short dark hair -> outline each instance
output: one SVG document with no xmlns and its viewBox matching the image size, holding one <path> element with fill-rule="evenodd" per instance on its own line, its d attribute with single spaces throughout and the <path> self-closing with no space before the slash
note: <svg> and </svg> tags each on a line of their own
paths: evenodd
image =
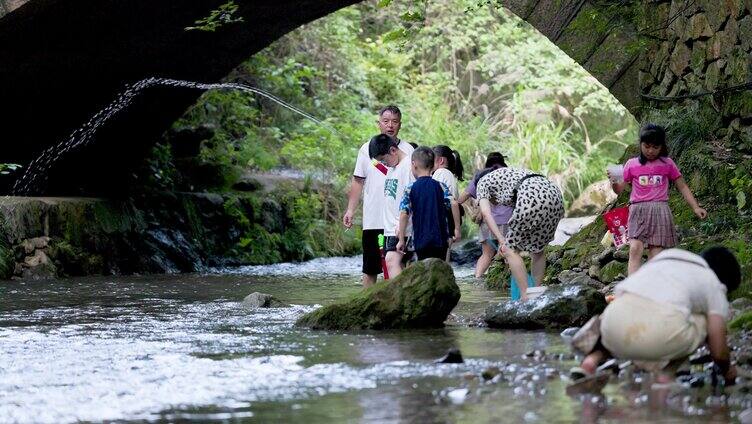
<svg viewBox="0 0 752 424">
<path fill-rule="evenodd" d="M 499 165 L 496 167 L 507 167 L 505 160 L 505 158 L 502 153 L 498 152 L 492 152 L 488 154 L 485 164 L 485 168 L 489 168 Z"/>
<path fill-rule="evenodd" d="M 384 113 L 388 111 L 391 112 L 396 115 L 401 119 L 402 115 L 400 110 L 397 106 L 393 105 L 388 105 L 379 110 L 379 117 L 381 117 Z"/>
<path fill-rule="evenodd" d="M 741 282 L 741 271 L 740 266 L 734 254 L 728 249 L 722 246 L 715 246 L 705 250 L 700 254 L 705 260 L 721 282 L 727 287 L 727 293 L 731 293 L 738 288 Z"/>
<path fill-rule="evenodd" d="M 661 149 L 659 155 L 660 158 L 666 157 L 670 154 L 666 140 L 666 134 L 665 130 L 662 126 L 650 123 L 643 126 L 640 130 L 639 139 L 639 143 L 644 143 L 660 147 Z M 647 164 L 647 158 L 642 153 L 641 147 L 640 149 L 639 162 L 643 165 Z"/>
<path fill-rule="evenodd" d="M 433 166 L 435 156 L 433 150 L 427 147 L 423 146 L 414 150 L 411 157 L 412 161 L 416 162 L 420 168 L 430 170 Z"/>
<path fill-rule="evenodd" d="M 395 140 L 391 137 L 385 134 L 380 134 L 371 138 L 369 142 L 369 154 L 370 158 L 373 158 L 384 155 L 389 153 L 389 149 L 392 147 L 396 147 L 398 146 Z"/>
</svg>

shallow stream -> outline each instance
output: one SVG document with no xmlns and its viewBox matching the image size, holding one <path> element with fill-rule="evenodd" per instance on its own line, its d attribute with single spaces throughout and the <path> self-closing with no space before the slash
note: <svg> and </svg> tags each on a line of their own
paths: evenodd
<svg viewBox="0 0 752 424">
<path fill-rule="evenodd" d="M 0 422 L 153 421 L 295 422 L 318 423 L 349 422 L 550 422 L 731 421 L 741 407 L 710 407 L 697 392 L 680 394 L 674 408 L 651 408 L 645 387 L 613 383 L 600 396 L 566 396 L 566 370 L 576 364 L 558 333 L 502 331 L 473 326 L 488 303 L 500 300 L 497 292 L 486 291 L 467 268 L 456 270 L 463 297 L 443 330 L 360 332 L 327 332 L 293 328 L 294 321 L 303 313 L 358 291 L 359 258 L 330 258 L 304 263 L 217 270 L 205 274 L 81 278 L 48 282 L 3 282 L 0 286 Z M 239 304 L 243 297 L 254 291 L 272 294 L 292 307 L 250 310 Z M 438 364 L 433 361 L 455 346 L 465 358 L 464 364 Z M 490 366 L 501 369 L 502 377 L 486 382 L 479 375 Z"/>
</svg>

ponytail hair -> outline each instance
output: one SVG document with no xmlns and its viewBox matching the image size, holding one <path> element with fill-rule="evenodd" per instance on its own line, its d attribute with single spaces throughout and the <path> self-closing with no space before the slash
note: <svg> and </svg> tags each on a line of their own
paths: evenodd
<svg viewBox="0 0 752 424">
<path fill-rule="evenodd" d="M 454 157 L 454 167 L 453 171 L 452 171 L 459 181 L 464 181 L 463 172 L 464 174 L 464 169 L 459 152 L 455 150 L 451 150 Z"/>
<path fill-rule="evenodd" d="M 436 157 L 444 157 L 447 161 L 447 167 L 456 177 L 460 181 L 464 181 L 463 174 L 464 170 L 459 153 L 453 150 L 445 145 L 438 145 L 433 148 L 434 153 Z"/>
</svg>

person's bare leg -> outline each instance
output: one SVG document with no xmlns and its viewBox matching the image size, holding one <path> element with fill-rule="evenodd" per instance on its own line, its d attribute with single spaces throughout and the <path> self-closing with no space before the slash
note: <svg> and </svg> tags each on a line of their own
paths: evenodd
<svg viewBox="0 0 752 424">
<path fill-rule="evenodd" d="M 481 243 L 482 249 L 482 255 L 477 261 L 475 269 L 475 278 L 481 278 L 484 274 L 491 264 L 496 253 L 496 252 L 489 244 L 489 243 L 485 241 Z"/>
<path fill-rule="evenodd" d="M 365 274 L 363 274 L 362 279 L 362 283 L 364 288 L 367 288 L 375 284 L 377 280 L 377 275 Z"/>
<path fill-rule="evenodd" d="M 658 254 L 663 250 L 663 247 L 659 246 L 648 246 L 648 260 L 652 259 L 654 257 Z"/>
<path fill-rule="evenodd" d="M 536 286 L 541 286 L 545 272 L 546 262 L 546 258 L 543 251 L 536 253 L 530 253 L 531 259 L 531 272 L 535 281 Z"/>
<path fill-rule="evenodd" d="M 641 267 L 642 256 L 644 248 L 644 243 L 637 239 L 630 239 L 629 244 L 629 252 L 628 271 L 628 275 L 630 275 L 637 271 Z"/>
<path fill-rule="evenodd" d="M 601 350 L 596 350 L 586 356 L 581 363 L 581 367 L 589 376 L 595 373 L 599 364 L 606 358 L 606 354 Z"/>
<path fill-rule="evenodd" d="M 505 249 L 504 255 L 509 266 L 510 270 L 516 281 L 522 298 L 526 298 L 527 280 L 527 271 L 523 259 L 518 252 L 512 249 Z"/>
<path fill-rule="evenodd" d="M 390 279 L 397 277 L 403 270 L 402 261 L 403 254 L 395 251 L 391 251 L 386 253 L 386 258 L 385 256 L 388 271 Z"/>
</svg>

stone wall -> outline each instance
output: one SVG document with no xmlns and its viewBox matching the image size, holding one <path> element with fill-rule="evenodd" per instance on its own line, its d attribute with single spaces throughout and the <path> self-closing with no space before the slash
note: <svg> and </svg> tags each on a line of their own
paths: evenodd
<svg viewBox="0 0 752 424">
<path fill-rule="evenodd" d="M 281 237 L 290 226 L 290 219 L 276 200 L 253 193 L 155 193 L 138 199 L 116 200 L 85 198 L 54 198 L 8 197 L 0 199 L 0 280 L 12 277 L 39 278 L 101 274 L 165 273 L 197 271 L 209 266 L 216 266 L 264 263 L 268 255 L 253 254 L 258 245 L 240 243 L 250 223 L 255 225 L 253 234 L 264 237 Z M 275 253 L 277 261 L 294 259 L 281 250 Z"/>
<path fill-rule="evenodd" d="M 649 41 L 640 59 L 639 84 L 641 92 L 650 95 L 644 98 L 640 114 L 646 117 L 656 117 L 680 108 L 685 111 L 684 119 L 691 119 L 686 113 L 700 113 L 705 137 L 721 140 L 725 146 L 748 153 L 752 151 L 752 88 L 736 90 L 732 88 L 752 81 L 752 0 L 699 0 L 689 1 L 654 2 L 647 5 L 645 27 L 651 28 Z M 716 92 L 711 95 L 697 96 L 709 92 Z"/>
</svg>

